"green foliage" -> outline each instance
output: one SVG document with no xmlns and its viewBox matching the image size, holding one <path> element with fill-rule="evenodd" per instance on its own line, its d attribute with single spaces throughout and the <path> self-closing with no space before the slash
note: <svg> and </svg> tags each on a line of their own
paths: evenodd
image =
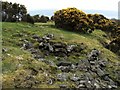
<svg viewBox="0 0 120 90">
<path fill-rule="evenodd" d="M 35 81 L 40 81 L 40 83 L 38 84 L 33 85 L 33 88 L 39 88 L 43 87 L 44 88 L 49 87 L 54 88 L 58 87 L 59 89 L 59 84 L 63 84 L 67 85 L 70 84 L 71 86 L 75 83 L 73 82 L 60 82 L 56 81 L 53 85 L 49 85 L 46 83 L 48 79 L 55 78 L 56 80 L 56 75 L 62 72 L 60 71 L 55 69 L 56 67 L 47 65 L 43 62 L 36 60 L 33 59 L 31 54 L 27 51 L 22 50 L 20 46 L 16 45 L 18 43 L 22 40 L 28 40 L 32 38 L 29 38 L 36 34 L 40 36 L 43 36 L 48 33 L 53 33 L 55 37 L 55 42 L 65 42 L 68 44 L 78 44 L 83 43 L 87 45 L 86 52 L 88 53 L 91 49 L 96 48 L 102 52 L 107 59 L 108 60 L 111 62 L 116 63 L 120 61 L 120 60 L 117 55 L 116 55 L 109 50 L 105 49 L 100 43 L 99 40 L 108 41 L 109 41 L 108 38 L 102 36 L 105 35 L 105 32 L 99 30 L 95 30 L 94 32 L 89 35 L 87 34 L 83 34 L 79 35 L 78 33 L 71 32 L 60 29 L 59 29 L 52 27 L 54 24 L 53 22 L 43 23 L 37 23 L 34 26 L 28 23 L 14 23 L 4 22 L 2 23 L 3 27 L 2 26 L 3 34 L 3 48 L 6 48 L 8 51 L 2 54 L 4 55 L 2 55 L 3 61 L 2 59 L 3 67 L 3 72 L 4 72 L 2 76 L 3 80 L 2 79 L 3 85 L 2 83 L 3 88 L 15 88 L 16 83 L 17 84 L 24 88 L 30 83 L 28 81 Z M 68 59 L 70 62 L 74 62 L 75 63 L 82 59 L 86 59 L 87 58 L 83 55 L 79 56 L 81 57 L 71 55 Z M 51 57 L 46 57 L 46 60 L 49 60 L 57 62 L 59 60 L 54 57 L 50 56 Z M 114 67 L 107 68 L 107 70 L 111 69 L 110 73 L 111 72 L 115 70 L 115 69 L 112 68 L 118 68 L 118 66 L 114 64 L 109 64 Z M 29 74 L 34 70 L 35 70 L 39 71 L 37 75 L 33 75 Z M 69 73 L 70 75 L 75 74 L 80 75 L 82 72 L 79 70 L 76 71 L 78 72 Z M 17 33 L 23 33 L 23 36 L 21 37 L 15 36 L 13 35 Z M 29 75 L 33 77 L 29 80 L 25 80 L 28 75 L 29 77 Z M 34 46 L 38 46 L 37 42 Z M 115 77 L 114 73 L 113 76 Z M 26 84 L 27 82 L 29 83 L 27 84 Z M 62 41 L 61 39 L 62 36 Z M 48 76 L 45 75 L 47 74 Z"/>
<path fill-rule="evenodd" d="M 34 24 L 34 20 L 33 17 L 28 14 L 26 15 L 24 15 L 23 19 L 22 17 L 22 21 L 28 22 L 29 23 Z"/>
<path fill-rule="evenodd" d="M 40 15 L 34 15 L 33 17 L 35 22 L 39 22 L 40 17 L 38 16 Z"/>
<path fill-rule="evenodd" d="M 109 49 L 120 56 L 120 36 L 118 37 L 117 37 L 113 40 L 111 41 L 109 45 Z"/>
<path fill-rule="evenodd" d="M 2 21 L 4 21 L 13 22 L 18 21 L 25 15 L 27 14 L 27 10 L 25 6 L 24 5 L 16 4 L 18 3 L 13 3 L 9 2 L 11 3 L 7 2 L 2 2 L 2 18 L 3 16 Z"/>
<path fill-rule="evenodd" d="M 42 15 L 41 17 L 38 15 L 34 15 L 33 17 L 35 22 L 39 22 L 46 23 L 48 20 L 49 22 L 49 17 L 47 16 Z"/>
<path fill-rule="evenodd" d="M 46 16 L 43 15 L 41 16 L 39 21 L 43 23 L 47 23 L 48 19 L 47 20 Z"/>
<path fill-rule="evenodd" d="M 51 16 L 51 21 L 54 21 L 54 16 Z"/>
<path fill-rule="evenodd" d="M 96 29 L 100 29 L 107 32 L 112 32 L 112 30 L 116 30 L 117 24 L 115 23 L 111 20 L 107 18 L 100 14 L 95 14 L 93 15 L 91 14 L 86 15 L 91 19 L 93 20 L 94 25 Z"/>
<path fill-rule="evenodd" d="M 55 12 L 54 17 L 54 19 L 56 27 L 70 30 L 82 32 L 92 32 L 94 29 L 93 23 L 92 19 L 88 18 L 88 17 L 85 13 L 81 11 L 76 8 L 66 8 L 68 9 L 63 9 Z"/>
</svg>

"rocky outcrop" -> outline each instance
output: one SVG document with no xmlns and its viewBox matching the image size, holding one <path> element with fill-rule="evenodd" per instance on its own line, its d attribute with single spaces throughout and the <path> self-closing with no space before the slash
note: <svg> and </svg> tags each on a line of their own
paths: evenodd
<svg viewBox="0 0 120 90">
<path fill-rule="evenodd" d="M 52 67 L 56 67 L 55 70 L 56 72 L 59 71 L 61 72 L 59 73 L 55 73 L 55 78 L 54 80 L 52 79 L 47 80 L 46 83 L 47 84 L 51 85 L 58 81 L 59 82 L 67 82 L 69 81 L 75 84 L 74 88 L 86 88 L 90 89 L 103 88 L 108 88 L 113 89 L 118 87 L 119 82 L 117 82 L 111 77 L 109 72 L 106 70 L 108 65 L 111 63 L 101 57 L 101 53 L 100 51 L 96 49 L 92 49 L 90 53 L 89 51 L 88 54 L 85 59 L 79 60 L 75 63 L 71 62 L 71 60 L 67 60 L 70 55 L 76 55 L 76 52 L 79 56 L 82 50 L 86 49 L 86 47 L 87 46 L 82 43 L 78 45 L 76 44 L 66 44 L 62 42 L 53 42 L 54 36 L 53 34 L 48 34 L 42 37 L 42 38 L 37 35 L 33 35 L 33 37 L 31 38 L 35 39 L 38 44 L 38 46 L 36 49 L 32 43 L 28 41 L 27 45 L 26 43 L 23 44 L 23 48 L 29 50 L 33 56 L 33 57 L 39 61 L 41 61 Z M 56 61 L 49 60 L 44 57 L 48 56 L 50 55 L 50 56 L 54 56 Z M 66 84 L 60 84 L 59 87 L 62 88 L 68 88 L 70 87 Z M 32 70 L 35 76 L 38 72 L 38 71 Z M 117 76 L 117 77 L 119 76 L 119 72 L 114 74 L 118 75 Z M 79 74 L 77 73 L 78 71 L 79 73 Z M 62 57 L 62 61 L 61 59 Z"/>
</svg>

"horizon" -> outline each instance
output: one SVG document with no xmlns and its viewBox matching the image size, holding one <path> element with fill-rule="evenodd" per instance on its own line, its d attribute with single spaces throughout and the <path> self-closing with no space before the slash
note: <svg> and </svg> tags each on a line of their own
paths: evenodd
<svg viewBox="0 0 120 90">
<path fill-rule="evenodd" d="M 101 14 L 110 19 L 114 18 L 117 19 L 118 19 L 118 12 L 116 11 L 102 10 L 91 10 L 87 9 L 89 10 L 81 10 L 87 14 Z M 56 11 L 58 10 L 48 9 L 41 9 L 39 10 L 35 10 L 29 11 L 30 15 L 32 15 L 33 16 L 38 14 L 39 15 L 44 15 L 49 17 L 53 16 L 55 11 Z"/>
<path fill-rule="evenodd" d="M 30 0 L 29 3 L 24 0 L 3 0 L 1 1 L 6 1 L 14 3 L 18 3 L 24 5 L 26 6 L 24 7 L 26 7 L 29 14 L 32 15 L 40 14 L 41 15 L 46 15 L 50 17 L 53 15 L 56 10 L 58 10 L 70 7 L 74 7 L 83 11 L 86 13 L 90 13 L 93 14 L 98 13 L 103 15 L 108 18 L 114 18 L 118 19 L 118 4 L 119 0 L 108 0 L 110 1 L 106 0 L 85 0 L 87 1 L 79 0 L 76 1 L 72 0 L 65 0 L 67 1 L 62 0 L 58 1 L 54 0 L 49 1 L 51 0 L 40 0 L 35 2 L 34 0 Z"/>
</svg>

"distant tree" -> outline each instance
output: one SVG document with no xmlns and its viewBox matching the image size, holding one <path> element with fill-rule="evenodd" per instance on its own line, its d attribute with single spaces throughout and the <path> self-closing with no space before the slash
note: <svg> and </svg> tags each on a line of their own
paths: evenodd
<svg viewBox="0 0 120 90">
<path fill-rule="evenodd" d="M 22 21 L 27 22 L 33 24 L 34 24 L 34 19 L 31 15 L 30 17 L 30 14 L 26 14 L 28 15 L 24 15 L 22 19 Z"/>
<path fill-rule="evenodd" d="M 47 23 L 47 18 L 43 15 L 41 16 L 39 21 L 43 23 Z"/>
<path fill-rule="evenodd" d="M 40 18 L 38 14 L 33 16 L 35 22 L 39 22 Z"/>
<path fill-rule="evenodd" d="M 2 9 L 3 21 L 11 21 L 9 22 L 13 21 L 17 21 L 21 20 L 22 17 L 27 14 L 27 10 L 25 6 L 23 5 L 22 5 L 15 3 L 11 4 L 13 3 L 9 2 L 11 3 L 7 2 L 2 2 Z"/>
<path fill-rule="evenodd" d="M 51 20 L 54 21 L 54 16 L 51 16 Z"/>
<path fill-rule="evenodd" d="M 44 17 L 48 20 L 46 21 L 49 21 L 49 17 L 47 16 Z"/>
</svg>

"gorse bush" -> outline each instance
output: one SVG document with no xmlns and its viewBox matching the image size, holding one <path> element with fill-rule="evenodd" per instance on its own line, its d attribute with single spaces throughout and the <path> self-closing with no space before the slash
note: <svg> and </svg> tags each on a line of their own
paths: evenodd
<svg viewBox="0 0 120 90">
<path fill-rule="evenodd" d="M 116 30 L 117 26 L 118 25 L 111 20 L 100 14 L 95 14 L 93 15 L 91 14 L 86 15 L 91 19 L 93 20 L 94 26 L 96 29 L 100 29 L 107 32 L 112 32 L 112 30 Z"/>
<path fill-rule="evenodd" d="M 56 27 L 70 30 L 74 31 L 85 32 L 92 32 L 94 29 L 93 20 L 89 18 L 88 17 L 84 12 L 75 8 L 66 8 L 68 9 L 63 9 L 55 12 L 54 17 L 54 19 Z"/>
</svg>

